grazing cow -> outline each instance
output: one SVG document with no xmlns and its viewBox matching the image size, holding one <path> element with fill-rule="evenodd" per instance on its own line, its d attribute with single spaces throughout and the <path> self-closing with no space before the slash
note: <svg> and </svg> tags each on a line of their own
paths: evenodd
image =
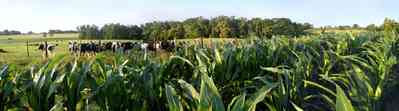
<svg viewBox="0 0 399 111">
<path fill-rule="evenodd" d="M 95 55 L 98 49 L 97 43 L 96 45 L 94 42 L 85 43 L 81 43 L 79 44 L 75 42 L 71 44 L 74 44 L 70 46 L 72 47 L 72 52 L 70 53 L 82 56 L 88 55 L 87 56 Z"/>
<path fill-rule="evenodd" d="M 77 42 L 75 42 L 77 41 L 73 42 L 73 52 L 77 53 L 79 50 L 79 46 Z"/>
<path fill-rule="evenodd" d="M 68 43 L 68 50 L 69 50 L 71 54 L 76 54 L 78 50 L 78 46 L 77 42 L 71 41 Z"/>
<path fill-rule="evenodd" d="M 118 44 L 120 43 L 117 42 L 112 42 L 112 46 L 111 47 L 113 53 L 114 51 L 114 54 L 117 50 L 119 46 Z"/>
<path fill-rule="evenodd" d="M 91 41 L 84 43 L 69 42 L 68 45 L 68 50 L 73 54 L 84 56 L 91 56 L 95 55 L 100 52 L 109 50 L 113 52 L 114 53 L 125 54 L 129 54 L 131 50 L 136 49 L 134 48 L 146 50 L 157 51 L 158 49 L 162 49 L 171 50 L 175 48 L 175 43 L 174 41 L 154 42 L 153 41 L 149 42 L 140 44 L 137 42 L 116 42 L 118 41 L 111 42 L 107 42 L 103 43 L 99 42 L 98 43 Z"/>
<path fill-rule="evenodd" d="M 122 49 L 123 47 L 123 52 L 125 53 L 129 53 L 130 50 L 134 48 L 134 44 L 131 42 L 125 42 L 121 44 Z"/>
<path fill-rule="evenodd" d="M 156 51 L 158 49 L 160 49 L 161 43 L 162 42 L 157 41 L 159 42 L 155 42 L 155 47 Z"/>
<path fill-rule="evenodd" d="M 53 51 L 54 51 L 56 46 L 58 46 L 58 44 L 52 45 L 54 44 L 47 44 L 47 46 L 44 44 L 40 44 L 38 48 L 38 50 L 41 50 L 44 57 L 46 52 L 48 53 L 48 55 L 52 56 L 53 55 Z"/>
<path fill-rule="evenodd" d="M 172 51 L 176 46 L 175 45 L 175 41 L 162 41 L 161 44 L 161 48 L 168 51 Z"/>
<path fill-rule="evenodd" d="M 87 43 L 83 43 L 79 44 L 79 52 L 81 56 L 83 56 L 89 52 L 89 44 Z"/>
<path fill-rule="evenodd" d="M 147 50 L 149 46 L 149 44 L 147 43 L 142 43 L 140 46 L 141 49 L 143 50 Z"/>
<path fill-rule="evenodd" d="M 106 44 L 105 42 L 104 50 L 112 50 L 112 47 L 113 43 L 111 42 L 107 42 Z"/>
<path fill-rule="evenodd" d="M 100 44 L 96 44 L 97 49 L 96 52 L 97 53 L 107 50 L 105 48 L 105 44 L 103 43 L 98 43 Z"/>
<path fill-rule="evenodd" d="M 73 42 L 69 41 L 71 42 L 68 42 L 68 48 L 69 52 L 73 52 Z"/>
<path fill-rule="evenodd" d="M 148 47 L 147 48 L 152 51 L 157 51 L 160 47 L 160 45 L 161 47 L 160 42 L 152 41 L 147 43 L 148 45 Z"/>
<path fill-rule="evenodd" d="M 97 45 L 93 42 L 91 41 L 88 46 L 89 49 L 88 50 L 89 55 L 96 55 L 97 49 Z"/>
</svg>

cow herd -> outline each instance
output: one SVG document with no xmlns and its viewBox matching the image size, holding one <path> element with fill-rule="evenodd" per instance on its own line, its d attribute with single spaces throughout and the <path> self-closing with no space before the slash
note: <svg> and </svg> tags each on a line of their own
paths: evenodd
<svg viewBox="0 0 399 111">
<path fill-rule="evenodd" d="M 91 56 L 95 55 L 100 52 L 106 51 L 110 51 L 114 53 L 122 54 L 126 54 L 130 53 L 130 51 L 134 49 L 149 50 L 153 51 L 162 50 L 171 51 L 176 47 L 175 45 L 175 41 L 167 41 L 151 42 L 153 41 L 147 42 L 126 42 L 128 41 L 123 42 L 117 41 L 107 42 L 95 41 L 91 41 L 80 43 L 76 41 L 70 41 L 68 44 L 68 49 L 70 53 L 74 55 L 87 56 Z"/>
<path fill-rule="evenodd" d="M 120 41 L 92 40 L 90 41 L 69 41 L 67 45 L 68 50 L 71 55 L 80 56 L 93 56 L 100 52 L 105 52 L 105 51 L 114 53 L 119 54 L 129 54 L 132 50 L 153 51 L 165 51 L 169 52 L 181 50 L 188 47 L 201 42 L 198 40 L 196 40 L 192 43 L 191 43 L 187 41 L 179 41 L 177 44 L 175 40 L 155 41 Z M 57 45 L 58 44 L 47 44 L 47 46 L 43 44 L 38 44 L 39 48 L 38 49 L 42 51 L 43 55 L 48 54 L 51 56 Z M 238 41 L 234 40 L 227 42 L 233 45 L 238 45 Z M 212 48 L 214 47 L 213 43 L 209 43 L 204 47 Z"/>
<path fill-rule="evenodd" d="M 95 41 L 91 41 L 80 42 L 76 41 L 69 41 L 67 47 L 68 45 L 68 50 L 72 55 L 89 56 L 93 56 L 100 52 L 109 51 L 115 53 L 122 54 L 126 54 L 130 53 L 130 51 L 134 49 L 141 50 L 157 51 L 161 50 L 168 51 L 172 51 L 176 48 L 176 44 L 175 40 L 161 41 L 152 41 L 140 42 L 134 41 L 136 42 L 130 41 L 111 41 L 103 42 L 99 40 Z M 42 51 L 43 55 L 47 54 L 51 56 L 54 51 L 56 46 L 58 46 L 58 44 L 45 44 L 41 43 L 43 44 L 38 44 L 38 50 Z"/>
</svg>

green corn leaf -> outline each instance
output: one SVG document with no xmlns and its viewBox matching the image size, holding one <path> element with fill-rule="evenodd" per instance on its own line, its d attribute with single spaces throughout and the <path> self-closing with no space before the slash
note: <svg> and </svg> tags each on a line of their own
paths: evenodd
<svg viewBox="0 0 399 111">
<path fill-rule="evenodd" d="M 172 111 L 183 111 L 183 107 L 175 90 L 172 86 L 168 85 L 165 85 L 165 93 L 167 98 L 169 110 Z"/>
<path fill-rule="evenodd" d="M 334 91 L 331 90 L 317 83 L 310 81 L 304 80 L 305 86 L 306 87 L 310 85 L 310 86 L 314 86 L 323 90 L 327 92 L 332 95 L 335 95 Z"/>
<path fill-rule="evenodd" d="M 245 107 L 245 95 L 246 97 L 245 93 L 242 95 L 234 97 L 232 101 L 231 102 L 228 107 L 228 111 L 244 111 Z"/>
<path fill-rule="evenodd" d="M 261 67 L 262 70 L 269 71 L 269 72 L 281 74 L 284 73 L 284 70 L 274 67 Z"/>
<path fill-rule="evenodd" d="M 304 111 L 304 110 L 291 101 L 290 102 L 294 107 L 296 111 Z"/>
<path fill-rule="evenodd" d="M 215 55 L 216 63 L 221 64 L 222 62 L 222 58 L 220 54 L 220 53 L 216 47 L 214 50 L 215 51 Z"/>
<path fill-rule="evenodd" d="M 199 101 L 199 94 L 193 86 L 185 81 L 180 79 L 179 81 L 178 79 L 178 82 L 184 91 L 189 97 L 190 99 L 195 101 Z"/>
<path fill-rule="evenodd" d="M 217 88 L 214 83 L 212 79 L 207 76 L 206 74 L 202 74 L 201 78 L 201 82 L 200 99 L 198 109 L 198 111 L 206 111 L 210 110 L 219 111 L 223 111 L 225 110 L 223 102 Z"/>
<path fill-rule="evenodd" d="M 337 94 L 336 99 L 336 111 L 354 111 L 354 109 L 350 101 L 345 94 L 345 93 L 340 86 L 336 85 Z"/>
<path fill-rule="evenodd" d="M 191 66 L 193 67 L 195 66 L 191 63 L 193 62 L 191 62 L 187 59 L 179 56 L 171 56 L 170 59 L 179 59 L 187 63 Z"/>
<path fill-rule="evenodd" d="M 0 81 L 4 79 L 6 76 L 8 72 L 7 73 L 8 65 L 3 65 L 1 70 L 0 71 Z"/>
<path fill-rule="evenodd" d="M 264 99 L 272 90 L 273 89 L 279 85 L 279 83 L 275 83 L 271 85 L 264 86 L 258 90 L 251 96 L 250 97 L 246 102 L 246 106 L 245 106 L 248 111 L 255 111 L 256 109 L 257 104 L 262 101 L 264 100 Z"/>
</svg>

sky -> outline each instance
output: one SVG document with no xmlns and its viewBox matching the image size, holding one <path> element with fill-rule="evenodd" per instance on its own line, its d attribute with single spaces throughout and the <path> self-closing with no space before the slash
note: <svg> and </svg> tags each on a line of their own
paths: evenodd
<svg viewBox="0 0 399 111">
<path fill-rule="evenodd" d="M 399 18 L 399 13 L 395 12 L 399 9 L 396 5 L 399 4 L 399 0 L 0 0 L 0 30 L 8 29 L 13 30 L 19 30 L 23 32 L 31 31 L 38 32 L 44 32 L 50 29 L 75 30 L 77 26 L 85 24 L 93 24 L 101 26 L 107 23 L 138 24 L 154 21 L 179 20 L 183 20 L 187 18 L 202 16 L 206 18 L 216 17 L 221 15 L 243 17 L 251 18 L 255 17 L 268 18 L 285 17 L 297 22 L 309 22 L 316 26 L 335 25 L 345 25 L 358 24 L 364 26 L 368 24 L 381 24 L 386 17 L 394 19 Z"/>
</svg>

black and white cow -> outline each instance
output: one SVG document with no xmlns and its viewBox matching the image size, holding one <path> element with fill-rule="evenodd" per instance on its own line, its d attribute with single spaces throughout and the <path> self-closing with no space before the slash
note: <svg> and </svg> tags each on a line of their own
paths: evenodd
<svg viewBox="0 0 399 111">
<path fill-rule="evenodd" d="M 46 56 L 45 53 L 46 55 L 46 51 L 48 55 L 52 56 L 53 55 L 53 51 L 54 51 L 56 46 L 58 46 L 58 44 L 52 45 L 54 44 L 47 44 L 47 46 L 44 44 L 39 44 L 38 50 L 42 51 L 42 55 L 45 56 Z"/>
<path fill-rule="evenodd" d="M 77 54 L 79 49 L 79 46 L 77 42 L 75 41 L 70 41 L 68 44 L 68 50 L 69 50 L 71 54 Z"/>
<path fill-rule="evenodd" d="M 173 48 L 174 50 L 176 46 L 175 41 L 176 40 L 171 40 L 173 41 L 162 41 L 161 44 L 161 48 L 167 51 L 173 51 Z"/>
</svg>

